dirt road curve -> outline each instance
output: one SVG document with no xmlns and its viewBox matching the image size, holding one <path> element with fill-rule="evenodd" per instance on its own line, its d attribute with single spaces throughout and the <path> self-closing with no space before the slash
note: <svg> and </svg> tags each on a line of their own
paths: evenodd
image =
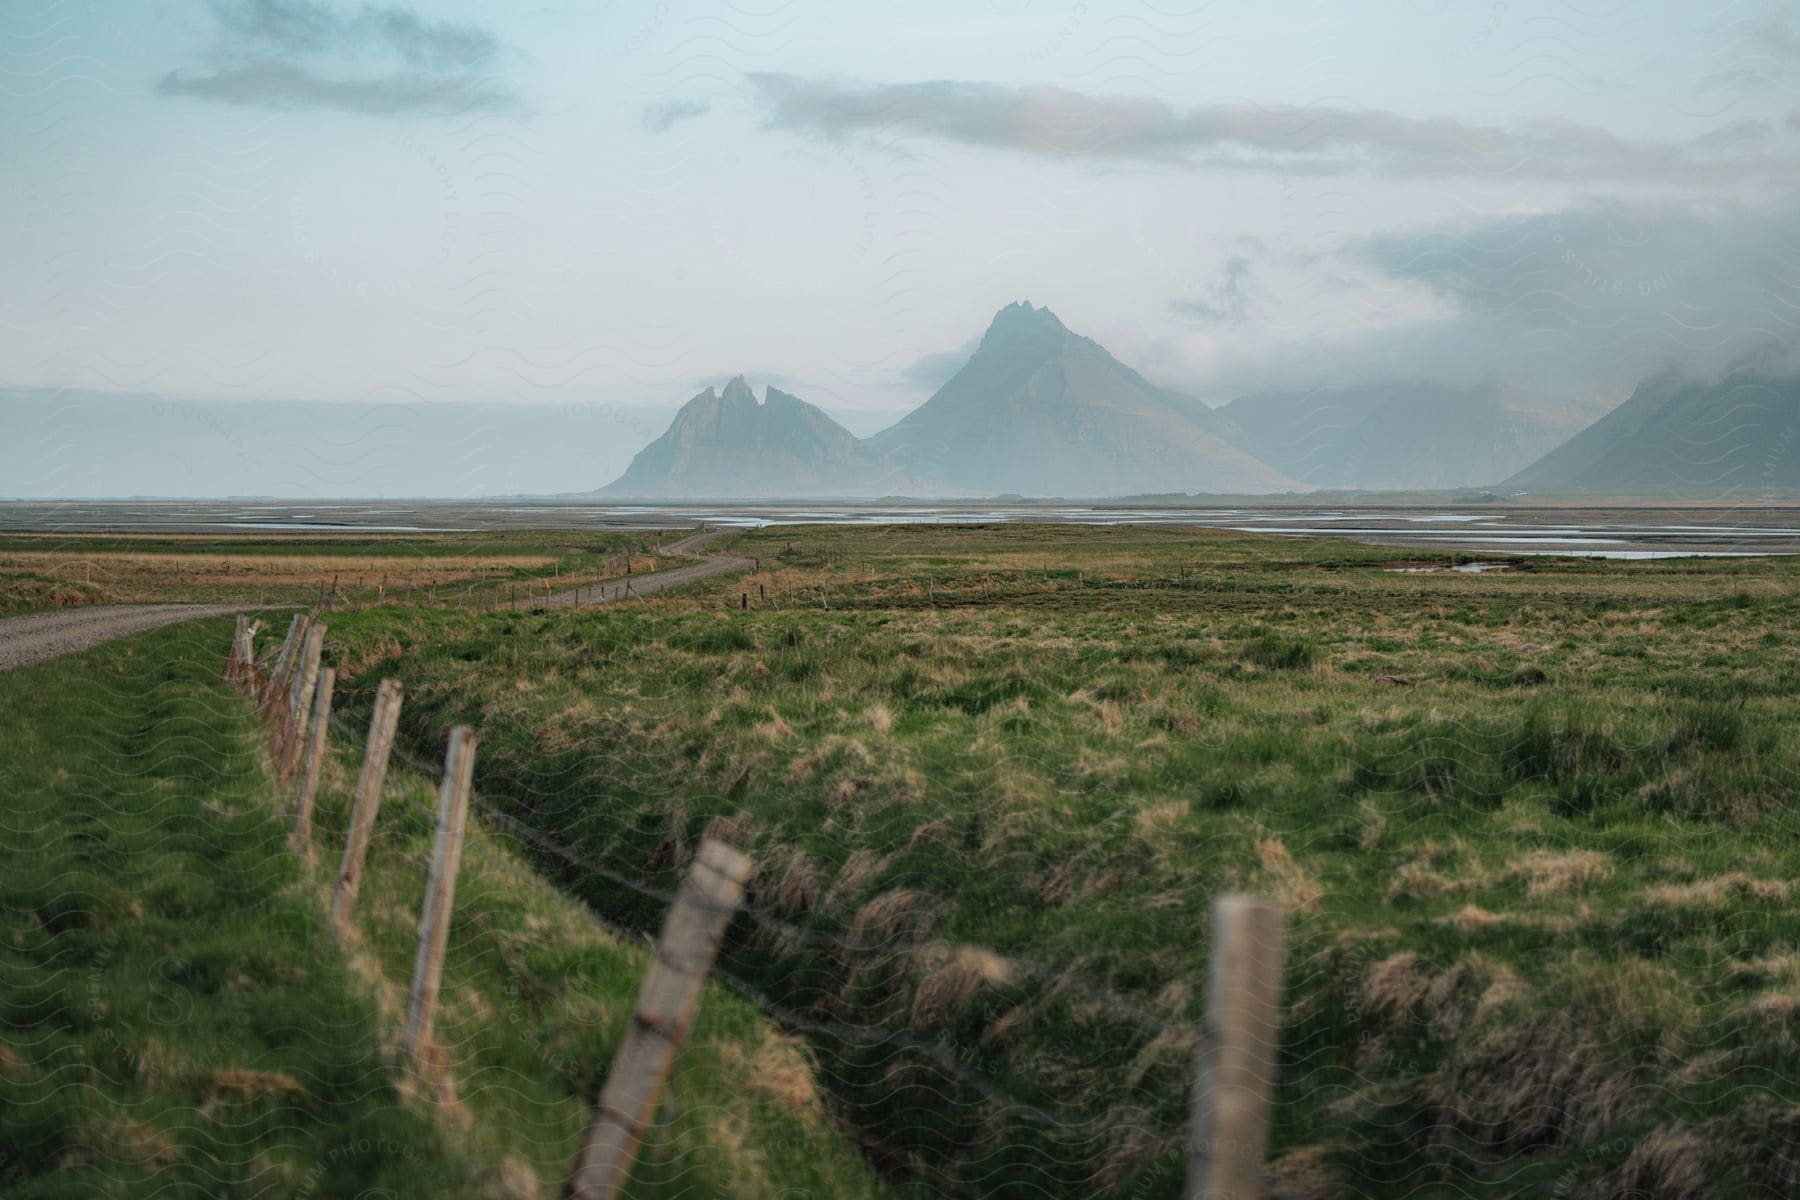
<svg viewBox="0 0 1800 1200">
<path fill-rule="evenodd" d="M 162 604 L 65 608 L 0 619 L 0 671 L 31 664 L 154 628 L 188 620 L 245 611 L 246 605 Z M 542 602 L 554 606 L 594 605 L 643 596 L 717 575 L 754 568 L 754 559 L 735 556 L 701 556 L 699 548 L 734 531 L 727 529 L 692 534 L 658 549 L 658 554 L 695 560 L 690 564 L 627 580 L 558 592 Z"/>
<path fill-rule="evenodd" d="M 0 671 L 35 663 L 153 628 L 199 618 L 244 611 L 245 605 L 162 604 L 158 605 L 104 606 L 65 608 L 0 619 Z"/>
<path fill-rule="evenodd" d="M 698 552 L 701 547 L 736 530 L 724 529 L 692 534 L 657 549 L 660 555 L 694 559 L 692 564 L 629 579 L 555 593 L 542 602 L 552 606 L 594 605 L 643 596 L 717 575 L 752 569 L 756 565 L 752 558 L 733 556 L 701 556 Z"/>
</svg>

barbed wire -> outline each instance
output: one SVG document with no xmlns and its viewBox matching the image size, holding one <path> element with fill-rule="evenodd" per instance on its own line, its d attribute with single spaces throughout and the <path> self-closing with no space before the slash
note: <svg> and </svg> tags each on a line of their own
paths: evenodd
<svg viewBox="0 0 1800 1200">
<path fill-rule="evenodd" d="M 848 936 L 798 925 L 758 906 L 744 902 L 739 910 L 760 928 L 787 940 L 859 955 L 879 952 L 910 955 L 931 949 L 972 950 L 1015 969 L 1021 974 L 1037 978 L 1156 1034 L 1190 1022 L 1159 1015 L 1105 987 L 1085 979 L 1068 969 L 974 943 L 924 939 L 898 943 L 891 940 L 855 941 Z M 589 871 L 665 905 L 674 901 L 674 892 L 640 879 L 635 879 L 590 858 L 549 833 L 533 827 L 484 798 L 477 790 L 471 787 L 471 803 L 503 828 L 570 866 Z M 392 754 L 435 782 L 441 782 L 441 769 L 396 742 Z M 341 731 L 354 737 L 354 731 L 334 712 L 332 722 Z"/>
<path fill-rule="evenodd" d="M 925 1060 L 951 1080 L 980 1095 L 988 1105 L 1006 1114 L 1026 1117 L 1061 1133 L 1086 1133 L 1097 1138 L 1124 1132 L 1147 1133 L 1155 1140 L 1173 1143 L 1183 1135 L 1179 1128 L 1149 1122 L 1065 1115 L 1007 1091 L 995 1080 L 968 1067 L 949 1046 L 922 1038 L 895 1026 L 808 1015 L 772 999 L 763 988 L 716 962 L 711 973 L 785 1030 L 870 1045 L 890 1045 Z M 852 954 L 883 953 L 907 957 L 928 949 L 975 951 L 1048 983 L 1052 994 L 1064 991 L 1156 1035 L 1193 1028 L 1191 1022 L 1165 1019 L 1073 973 L 1031 959 L 1005 955 L 972 943 L 948 943 L 936 938 L 906 942 L 856 942 L 842 935 L 796 925 L 746 901 L 737 910 L 761 929 L 804 944 Z M 531 850 L 622 887 L 665 908 L 675 901 L 675 891 L 627 875 L 594 859 L 499 807 L 471 786 L 469 803 L 483 818 L 523 842 Z M 390 755 L 437 786 L 442 786 L 441 768 L 395 739 Z M 619 925 L 583 903 L 580 909 L 607 932 L 626 940 L 641 939 L 646 932 Z M 360 733 L 337 712 L 329 714 L 332 728 L 353 740 Z"/>
</svg>

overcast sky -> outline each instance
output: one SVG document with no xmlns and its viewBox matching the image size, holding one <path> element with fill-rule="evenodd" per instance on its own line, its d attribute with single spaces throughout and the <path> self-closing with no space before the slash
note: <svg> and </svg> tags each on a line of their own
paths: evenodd
<svg viewBox="0 0 1800 1200">
<path fill-rule="evenodd" d="M 486 489 L 561 491 L 606 483 L 689 394 L 740 372 L 813 400 L 867 434 L 928 396 L 1005 302 L 1029 298 L 1156 380 L 1220 403 L 1244 391 L 1389 377 L 1490 381 L 1534 403 L 1607 404 L 1665 361 L 1707 371 L 1800 326 L 1800 24 L 1790 0 L 1573 5 L 1435 0 L 1245 4 L 1007 0 L 894 4 L 693 2 L 352 4 L 307 0 L 94 0 L 0 10 L 0 376 L 0 418 L 36 440 L 1 437 L 0 496 L 115 491 L 100 481 L 132 447 L 90 398 L 55 415 L 59 388 L 238 403 L 229 438 L 264 437 L 258 414 L 294 399 L 377 405 L 422 429 L 442 419 L 436 401 L 582 406 L 581 438 Z M 399 437 L 330 488 L 366 495 L 408 439 Z M 139 449 L 129 489 L 155 492 L 160 475 Z M 260 491 L 248 457 L 218 491 Z M 467 489 L 468 473 L 433 474 L 407 475 Z M 192 466 L 168 474 L 170 489 L 192 492 Z"/>
</svg>

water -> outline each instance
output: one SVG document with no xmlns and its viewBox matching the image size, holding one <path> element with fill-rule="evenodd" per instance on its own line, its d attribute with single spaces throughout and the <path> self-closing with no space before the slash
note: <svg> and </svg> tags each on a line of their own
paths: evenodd
<svg viewBox="0 0 1800 1200">
<path fill-rule="evenodd" d="M 215 533 L 245 531 L 335 535 L 557 528 L 682 529 L 697 526 L 741 528 L 810 523 L 851 525 L 1052 523 L 1217 528 L 1272 535 L 1343 538 L 1422 551 L 1493 551 L 1513 555 L 1577 556 L 1630 559 L 1800 554 L 1800 508 L 1746 505 L 1585 508 L 1454 508 L 1265 506 L 1215 507 L 1002 503 L 954 504 L 875 504 L 609 505 L 586 502 L 420 502 L 136 501 L 129 504 L 24 502 L 0 504 L 0 531 L 48 533 L 143 532 Z"/>
</svg>

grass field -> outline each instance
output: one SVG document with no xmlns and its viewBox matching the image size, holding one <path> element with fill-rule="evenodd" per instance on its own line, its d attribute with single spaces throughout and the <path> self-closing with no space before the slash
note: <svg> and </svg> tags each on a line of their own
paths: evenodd
<svg viewBox="0 0 1800 1200">
<path fill-rule="evenodd" d="M 742 924 L 727 965 L 807 1023 L 831 1091 L 881 1150 L 964 1193 L 1176 1195 L 1191 1021 L 1201 1009 L 1208 897 L 1231 887 L 1263 890 L 1289 906 L 1291 946 L 1275 1166 L 1282 1196 L 1788 1195 L 1800 1133 L 1794 833 L 1796 564 L 1789 560 L 1531 561 L 1512 571 L 1475 575 L 1391 573 L 1394 550 L 1206 532 L 1039 527 L 763 530 L 734 543 L 766 570 L 615 612 L 364 613 L 333 624 L 341 660 L 363 685 L 393 674 L 411 696 L 403 725 L 421 738 L 463 719 L 483 730 L 482 786 L 610 870 L 661 883 L 705 828 L 726 832 L 759 858 L 754 903 L 804 933 Z M 620 921 L 645 926 L 654 914 L 625 890 L 575 872 L 568 884 Z M 996 1085 L 987 1096 L 916 1051 L 921 1042 Z M 1129 1000 L 1136 1012 L 1096 999 L 1086 985 Z"/>
<path fill-rule="evenodd" d="M 0 675 L 0 785 L 8 796 L 0 869 L 0 1193 L 10 1197 L 534 1197 L 556 1195 L 633 1004 L 649 956 L 609 935 L 530 871 L 504 840 L 475 827 L 464 855 L 438 1025 L 454 1088 L 442 1105 L 407 1082 L 395 1055 L 433 826 L 434 792 L 426 778 L 392 769 L 348 953 L 339 950 L 323 919 L 357 755 L 340 746 L 327 766 L 311 865 L 287 849 L 287 796 L 269 781 L 249 703 L 217 679 L 230 622 L 210 621 L 159 631 L 78 656 Z M 893 1197 L 826 1115 L 805 1046 L 773 1030 L 751 1005 L 713 988 L 629 1188 L 633 1197 Z"/>
<path fill-rule="evenodd" d="M 573 586 L 625 573 L 628 553 L 634 573 L 657 569 L 660 561 L 647 551 L 660 540 L 652 533 L 620 531 L 563 531 L 545 533 L 357 535 L 0 535 L 0 613 L 85 604 L 171 602 L 310 603 L 335 586 L 338 603 L 455 604 L 458 597 L 551 580 L 555 586 Z"/>
<path fill-rule="evenodd" d="M 1800 944 L 1795 653 L 1800 560 L 1525 561 L 1484 574 L 1395 573 L 1396 550 L 1344 543 L 1164 529 L 906 526 L 764 529 L 731 542 L 763 570 L 604 610 L 375 609 L 329 615 L 345 715 L 361 721 L 379 677 L 404 681 L 403 739 L 429 758 L 457 720 L 481 731 L 478 787 L 583 862 L 541 858 L 551 878 L 624 927 L 654 930 L 665 890 L 706 830 L 755 855 L 751 916 L 736 923 L 722 970 L 806 1040 L 821 1105 L 855 1127 L 870 1159 L 958 1196 L 1178 1196 L 1192 1023 L 1202 1010 L 1209 897 L 1239 887 L 1276 896 L 1289 910 L 1289 969 L 1272 1168 L 1278 1197 L 1787 1196 L 1800 1172 Z M 486 1112 L 470 1087 L 463 1100 L 500 1142 L 560 1145 L 573 1126 L 550 1099 Z M 365 897 L 375 954 L 402 978 L 413 894 Z M 481 1064 L 520 1053 L 479 1007 L 450 1018 Z M 746 1131 L 735 1145 L 775 1173 L 794 1168 L 789 1144 Z M 670 1144 L 665 1163 L 708 1162 L 712 1124 Z M 376 852 L 423 856 L 424 803 L 390 835 L 413 841 Z M 548 933 L 526 921 L 509 927 L 510 954 L 534 953 Z M 498 949 L 482 997 L 519 976 Z M 837 1181 L 799 1194 L 859 1194 Z"/>
</svg>

